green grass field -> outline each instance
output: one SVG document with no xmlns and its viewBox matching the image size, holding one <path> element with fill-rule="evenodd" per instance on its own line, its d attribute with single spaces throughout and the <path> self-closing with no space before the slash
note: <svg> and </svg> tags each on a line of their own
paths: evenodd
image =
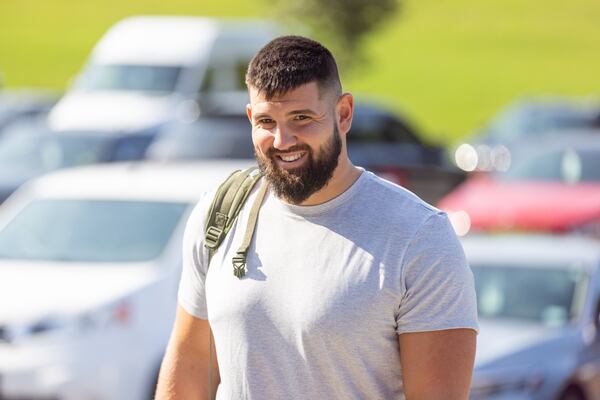
<svg viewBox="0 0 600 400">
<path fill-rule="evenodd" d="M 480 126 L 501 107 L 517 97 L 539 95 L 600 96 L 600 5 L 599 0 L 572 0 L 568 2 L 555 0 L 405 0 L 401 10 L 365 40 L 365 63 L 354 69 L 343 73 L 345 88 L 362 96 L 382 99 L 414 120 L 432 139 L 447 143 L 454 141 Z M 94 43 L 112 23 L 128 15 L 141 14 L 182 14 L 224 16 L 270 16 L 272 7 L 265 0 L 261 3 L 232 0 L 210 1 L 172 0 L 168 2 L 153 0 L 106 1 L 74 0 L 1 0 L 0 5 L 0 72 L 7 87 L 44 87 L 62 90 L 81 66 Z"/>
</svg>

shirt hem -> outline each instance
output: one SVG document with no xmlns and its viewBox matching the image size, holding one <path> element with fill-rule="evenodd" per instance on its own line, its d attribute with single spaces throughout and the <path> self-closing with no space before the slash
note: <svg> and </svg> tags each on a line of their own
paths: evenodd
<svg viewBox="0 0 600 400">
<path fill-rule="evenodd" d="M 463 329 L 467 329 L 474 330 L 478 335 L 480 331 L 479 326 L 467 325 L 450 325 L 448 326 L 444 326 L 432 328 L 428 327 L 419 327 L 403 329 L 396 329 L 396 333 L 399 335 L 406 333 L 419 333 L 439 331 L 446 330 Z"/>
</svg>

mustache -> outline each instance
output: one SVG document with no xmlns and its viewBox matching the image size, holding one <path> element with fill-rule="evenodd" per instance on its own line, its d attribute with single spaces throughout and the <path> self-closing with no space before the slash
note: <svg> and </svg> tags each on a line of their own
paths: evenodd
<svg viewBox="0 0 600 400">
<path fill-rule="evenodd" d="M 297 144 L 285 150 L 279 150 L 272 147 L 268 149 L 266 155 L 272 158 L 275 154 L 279 155 L 283 155 L 301 151 L 305 151 L 310 152 L 310 148 L 308 145 L 304 144 Z"/>
</svg>

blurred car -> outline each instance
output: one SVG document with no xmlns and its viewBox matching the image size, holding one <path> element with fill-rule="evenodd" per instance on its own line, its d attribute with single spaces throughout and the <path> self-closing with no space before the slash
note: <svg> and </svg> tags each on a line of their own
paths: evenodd
<svg viewBox="0 0 600 400">
<path fill-rule="evenodd" d="M 466 233 L 469 229 L 478 230 L 534 230 L 560 232 L 593 229 L 600 221 L 600 131 L 571 131 L 564 133 L 562 131 L 555 134 L 548 134 L 521 146 L 515 155 L 513 164 L 507 172 L 491 174 L 480 174 L 472 176 L 450 193 L 440 200 L 438 206 L 447 212 L 460 233 Z"/>
<path fill-rule="evenodd" d="M 184 226 L 191 209 L 204 192 L 215 187 L 234 170 L 247 167 L 248 163 L 230 162 L 207 162 L 188 165 L 118 164 L 77 168 L 46 175 L 27 184 L 2 205 L 0 218 L 0 399 L 145 400 L 152 398 L 158 371 L 174 318 L 181 263 L 181 245 Z"/>
<path fill-rule="evenodd" d="M 175 119 L 192 122 L 200 113 L 242 113 L 248 100 L 248 96 L 244 78 L 247 65 L 255 53 L 274 36 L 274 26 L 266 20 L 234 19 L 223 19 L 175 16 L 136 16 L 124 19 L 111 27 L 95 46 L 84 69 L 75 81 L 74 85 L 50 112 L 50 123 L 54 129 L 87 130 L 141 129 L 151 125 L 160 124 Z"/>
<path fill-rule="evenodd" d="M 114 132 L 54 131 L 50 130 L 42 124 L 26 124 L 12 124 L 5 135 L 0 138 L 0 203 L 21 185 L 29 179 L 54 170 L 64 168 L 90 164 L 123 161 L 130 161 L 143 159 L 147 148 L 156 136 L 158 128 L 148 129 L 138 132 Z"/>
<path fill-rule="evenodd" d="M 475 133 L 470 141 L 459 145 L 455 153 L 455 161 L 460 168 L 467 171 L 504 171 L 508 168 L 512 151 L 518 147 L 520 140 L 531 140 L 536 137 L 544 135 L 549 131 L 562 131 L 564 135 L 579 129 L 594 128 L 600 128 L 600 101 L 577 101 L 558 98 L 536 98 L 516 101 L 504 109 L 491 121 L 487 127 Z"/>
<path fill-rule="evenodd" d="M 5 129 L 5 128 L 14 123 L 25 120 L 45 116 L 58 100 L 58 96 L 56 93 L 38 90 L 23 90 L 0 91 L 0 137 Z"/>
<path fill-rule="evenodd" d="M 477 295 L 480 330 L 477 340 L 477 352 L 471 394 L 471 400 L 592 400 L 600 398 L 600 336 L 599 332 L 600 290 L 600 240 L 581 236 L 539 235 L 474 235 L 462 239 L 462 244 L 474 274 Z"/>
<path fill-rule="evenodd" d="M 359 102 L 356 106 L 351 129 L 348 135 L 348 153 L 353 163 L 364 167 L 391 181 L 403 186 L 412 191 L 428 202 L 433 204 L 465 179 L 465 173 L 454 166 L 447 160 L 443 146 L 433 144 L 428 142 L 420 131 L 403 115 L 392 112 L 377 105 Z"/>
<path fill-rule="evenodd" d="M 443 147 L 426 144 L 419 131 L 402 116 L 375 105 L 359 103 L 356 106 L 351 130 L 348 135 L 348 151 L 352 162 L 368 169 L 415 192 L 429 202 L 435 202 L 464 179 L 464 173 L 453 166 L 446 160 Z M 245 115 L 231 115 L 229 116 L 202 116 L 191 124 L 174 123 L 166 127 L 159 138 L 149 147 L 147 155 L 149 159 L 166 161 L 171 160 L 221 158 L 244 158 L 253 159 L 254 155 L 250 125 Z"/>
<path fill-rule="evenodd" d="M 156 139 L 149 147 L 146 153 L 147 159 L 159 161 L 174 161 L 204 159 L 254 159 L 254 149 L 251 134 L 251 126 L 246 115 L 222 115 L 220 116 L 202 116 L 192 123 L 172 123 L 165 126 Z"/>
</svg>

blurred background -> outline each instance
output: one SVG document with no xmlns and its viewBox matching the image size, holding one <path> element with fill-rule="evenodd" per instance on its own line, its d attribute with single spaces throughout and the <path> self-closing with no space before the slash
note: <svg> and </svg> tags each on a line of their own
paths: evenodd
<svg viewBox="0 0 600 400">
<path fill-rule="evenodd" d="M 593 0 L 486 0 L 306 0 L 301 5 L 283 1 L 148 1 L 1 0 L 0 7 L 0 355 L 0 399 L 151 399 L 160 363 L 173 320 L 181 261 L 180 251 L 184 224 L 193 204 L 234 170 L 253 165 L 252 145 L 244 109 L 247 99 L 243 76 L 249 60 L 261 46 L 277 35 L 294 33 L 314 37 L 332 49 L 339 62 L 343 86 L 358 100 L 348 146 L 351 160 L 414 192 L 448 213 L 474 273 L 481 322 L 472 399 L 600 400 L 600 79 L 600 2 Z"/>
</svg>

